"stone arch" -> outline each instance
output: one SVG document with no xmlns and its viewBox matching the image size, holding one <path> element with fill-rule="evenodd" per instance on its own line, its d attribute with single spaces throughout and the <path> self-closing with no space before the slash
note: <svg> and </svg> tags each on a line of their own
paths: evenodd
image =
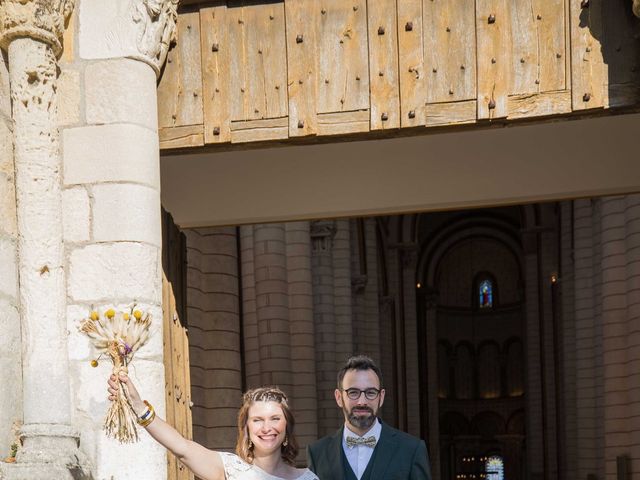
<svg viewBox="0 0 640 480">
<path fill-rule="evenodd" d="M 477 353 L 477 378 L 478 394 L 480 398 L 488 399 L 500 397 L 502 392 L 500 352 L 500 347 L 496 341 L 485 341 L 478 346 Z"/>
</svg>

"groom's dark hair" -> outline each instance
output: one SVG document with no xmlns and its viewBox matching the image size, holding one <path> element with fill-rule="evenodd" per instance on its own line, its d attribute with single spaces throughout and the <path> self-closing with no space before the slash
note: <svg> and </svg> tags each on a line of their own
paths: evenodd
<svg viewBox="0 0 640 480">
<path fill-rule="evenodd" d="M 371 370 L 377 375 L 380 384 L 380 388 L 382 388 L 382 372 L 372 359 L 365 355 L 357 355 L 349 358 L 337 374 L 337 388 L 341 390 L 344 377 L 347 371 L 352 370 L 364 371 Z"/>
</svg>

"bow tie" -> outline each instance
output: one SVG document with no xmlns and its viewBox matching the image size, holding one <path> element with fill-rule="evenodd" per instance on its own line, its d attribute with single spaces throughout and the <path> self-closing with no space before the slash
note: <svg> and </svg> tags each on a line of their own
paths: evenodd
<svg viewBox="0 0 640 480">
<path fill-rule="evenodd" d="M 348 436 L 346 438 L 346 443 L 348 448 L 352 448 L 359 445 L 363 445 L 372 448 L 374 448 L 376 444 L 376 440 L 375 436 L 370 436 L 365 438 L 361 437 L 360 438 L 356 437 Z"/>
</svg>

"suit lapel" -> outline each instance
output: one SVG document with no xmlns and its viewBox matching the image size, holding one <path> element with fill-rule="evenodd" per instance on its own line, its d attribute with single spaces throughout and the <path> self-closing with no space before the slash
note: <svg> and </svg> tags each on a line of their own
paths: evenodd
<svg viewBox="0 0 640 480">
<path fill-rule="evenodd" d="M 393 439 L 396 435 L 395 430 L 391 429 L 382 422 L 382 429 L 379 441 L 376 446 L 377 451 L 374 457 L 370 478 L 374 479 L 383 478 L 386 471 L 393 458 L 398 446 L 397 442 Z"/>
<path fill-rule="evenodd" d="M 330 443 L 326 451 L 326 458 L 329 463 L 331 472 L 331 478 L 337 480 L 344 480 L 344 473 L 341 454 L 343 433 L 343 427 L 337 431 L 331 439 Z"/>
</svg>

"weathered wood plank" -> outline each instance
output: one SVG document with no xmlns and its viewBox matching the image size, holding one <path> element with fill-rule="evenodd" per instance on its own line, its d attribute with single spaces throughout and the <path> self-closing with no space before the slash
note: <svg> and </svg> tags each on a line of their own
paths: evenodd
<svg viewBox="0 0 640 480">
<path fill-rule="evenodd" d="M 317 45 L 317 26 L 320 9 L 318 0 L 285 0 L 288 72 L 289 130 L 289 137 L 296 137 L 313 135 L 317 133 Z"/>
<path fill-rule="evenodd" d="M 422 0 L 401 0 L 398 4 L 398 21 L 400 89 L 400 105 L 401 127 L 410 127 L 425 125 L 425 104 L 427 97 L 425 64 L 423 38 L 423 17 Z"/>
<path fill-rule="evenodd" d="M 367 4 L 368 26 L 369 60 L 371 130 L 400 128 L 400 110 L 399 87 L 397 13 L 396 0 L 369 0 Z"/>
<path fill-rule="evenodd" d="M 566 114 L 571 112 L 571 92 L 567 90 L 562 91 L 515 95 L 509 97 L 508 106 L 508 118 L 513 119 L 530 118 L 530 117 L 554 115 Z"/>
<path fill-rule="evenodd" d="M 507 108 L 508 88 L 510 80 L 510 48 L 511 42 L 509 0 L 477 0 L 476 5 L 477 54 L 478 76 L 478 119 L 489 119 L 507 117 Z"/>
<path fill-rule="evenodd" d="M 228 20 L 226 4 L 200 9 L 201 35 L 201 47 L 203 75 L 204 137 L 205 143 L 222 143 L 230 141 L 230 102 L 232 98 L 230 87 L 230 72 L 229 67 L 232 48 L 228 34 Z"/>
<path fill-rule="evenodd" d="M 282 139 L 288 139 L 289 123 L 287 117 L 272 119 L 267 119 L 232 122 L 231 127 L 231 139 L 232 143 L 242 143 Z"/>
<path fill-rule="evenodd" d="M 180 15 L 177 24 L 177 45 L 169 53 L 168 60 L 162 80 L 158 88 L 158 122 L 160 127 L 180 126 L 198 124 L 203 123 L 202 80 L 200 45 L 200 24 L 198 11 Z"/>
<path fill-rule="evenodd" d="M 602 38 L 602 12 L 605 0 L 590 0 L 584 3 L 580 0 L 570 0 L 571 30 L 571 54 L 572 64 L 571 68 L 572 86 L 572 110 L 581 110 L 604 107 L 606 103 L 606 82 L 607 75 L 606 66 L 603 59 L 601 44 L 599 38 Z"/>
<path fill-rule="evenodd" d="M 369 79 L 366 0 L 355 0 L 348 2 L 341 0 L 322 0 L 318 36 L 318 113 L 326 113 L 369 109 Z"/>
<path fill-rule="evenodd" d="M 539 66 L 539 91 L 543 92 L 563 90 L 567 89 L 567 80 L 566 61 L 569 51 L 567 43 L 568 38 L 566 28 L 566 0 L 534 0 L 533 8 L 538 32 Z"/>
<path fill-rule="evenodd" d="M 166 412 L 166 422 L 171 425 L 175 425 L 174 391 L 173 387 L 174 383 L 173 372 L 173 356 L 171 320 L 171 306 L 173 301 L 171 287 L 164 271 L 163 273 L 162 283 L 163 319 L 163 356 L 165 360 L 165 390 Z M 167 451 L 167 468 L 168 480 L 174 480 L 178 479 L 177 461 L 176 457 L 171 453 Z M 162 236 L 168 239 L 166 229 Z M 164 248 L 169 248 L 165 243 Z M 163 255 L 168 255 L 164 252 Z"/>
<path fill-rule="evenodd" d="M 244 121 L 232 122 L 231 127 L 231 131 L 246 130 L 253 129 L 257 129 L 288 126 L 288 117 L 280 117 L 282 118 L 269 119 L 265 119 Z"/>
<path fill-rule="evenodd" d="M 318 114 L 318 134 L 327 136 L 334 135 L 352 134 L 369 131 L 370 125 L 370 114 L 368 110 L 362 110 L 358 111 L 342 112 Z"/>
<path fill-rule="evenodd" d="M 513 95 L 534 93 L 539 91 L 539 68 L 540 62 L 539 53 L 539 22 L 536 18 L 534 4 L 537 0 L 517 0 L 511 4 L 510 18 L 513 44 L 510 59 L 510 67 L 511 73 L 508 93 Z M 508 12 L 496 12 L 501 18 Z"/>
<path fill-rule="evenodd" d="M 160 147 L 163 149 L 190 147 L 195 147 L 204 145 L 204 138 L 203 125 L 191 125 L 189 126 L 162 128 L 159 129 L 159 137 Z"/>
<path fill-rule="evenodd" d="M 466 101 L 431 104 L 426 105 L 426 127 L 450 125 L 456 125 L 472 123 L 476 122 L 477 106 L 477 100 L 466 100 Z"/>
<path fill-rule="evenodd" d="M 474 0 L 423 0 L 423 22 L 427 99 L 427 103 L 435 103 L 467 100 L 476 98 L 477 79 L 476 74 L 476 33 Z"/>
</svg>

